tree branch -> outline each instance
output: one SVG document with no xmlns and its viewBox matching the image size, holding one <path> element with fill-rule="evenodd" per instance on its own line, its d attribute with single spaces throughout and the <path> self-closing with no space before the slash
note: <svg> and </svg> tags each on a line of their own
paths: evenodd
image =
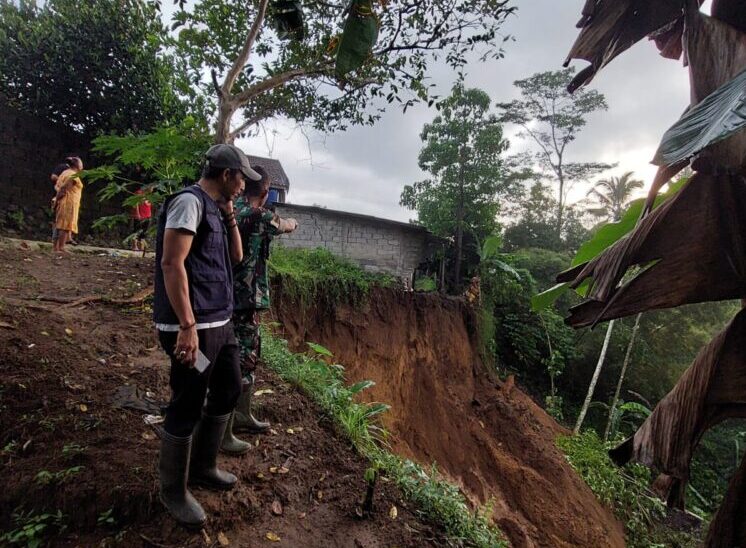
<svg viewBox="0 0 746 548">
<path fill-rule="evenodd" d="M 257 14 L 244 44 L 239 54 L 233 63 L 226 76 L 221 89 L 223 96 L 230 96 L 231 90 L 238 76 L 245 66 L 247 62 L 255 41 L 260 31 L 264 21 L 269 0 L 260 0 Z"/>
<path fill-rule="evenodd" d="M 293 69 L 266 79 L 255 84 L 234 95 L 233 99 L 235 102 L 236 107 L 241 107 L 260 94 L 265 93 L 286 83 L 299 78 L 314 75 L 323 74 L 333 66 L 331 64 L 308 69 L 306 68 L 299 68 Z"/>
<path fill-rule="evenodd" d="M 256 124 L 267 117 L 265 114 L 252 117 L 245 121 L 236 129 L 230 132 L 229 137 L 229 142 L 233 141 L 244 131 L 255 124 Z"/>
</svg>

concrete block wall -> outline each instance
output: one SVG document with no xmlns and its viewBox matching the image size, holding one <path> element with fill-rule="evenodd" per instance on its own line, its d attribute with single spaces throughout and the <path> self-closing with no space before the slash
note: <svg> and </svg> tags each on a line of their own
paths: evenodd
<svg viewBox="0 0 746 548">
<path fill-rule="evenodd" d="M 279 236 L 276 242 L 290 248 L 303 248 L 310 249 L 321 247 L 358 264 L 367 271 L 388 273 L 408 281 L 412 279 L 415 269 L 427 257 L 433 238 L 423 227 L 369 216 L 337 211 L 313 206 L 304 206 L 293 204 L 277 204 L 277 212 L 280 216 L 296 218 L 300 227 L 293 233 Z"/>
</svg>

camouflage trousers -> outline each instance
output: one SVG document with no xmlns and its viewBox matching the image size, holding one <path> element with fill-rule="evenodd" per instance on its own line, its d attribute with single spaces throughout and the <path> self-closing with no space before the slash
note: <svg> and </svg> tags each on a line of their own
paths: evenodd
<svg viewBox="0 0 746 548">
<path fill-rule="evenodd" d="M 233 320 L 234 332 L 239 344 L 240 349 L 241 369 L 243 376 L 247 377 L 255 371 L 261 352 L 261 338 L 259 328 L 259 313 L 256 309 L 234 310 Z"/>
</svg>

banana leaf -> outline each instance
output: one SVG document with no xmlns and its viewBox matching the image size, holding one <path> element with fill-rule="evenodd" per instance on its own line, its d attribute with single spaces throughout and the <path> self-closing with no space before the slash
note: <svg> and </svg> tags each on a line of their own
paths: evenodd
<svg viewBox="0 0 746 548">
<path fill-rule="evenodd" d="M 719 88 L 685 113 L 664 135 L 653 161 L 655 165 L 671 165 L 690 158 L 711 145 L 726 139 L 746 127 L 746 69 L 732 80 Z"/>
<path fill-rule="evenodd" d="M 370 56 L 377 40 L 379 28 L 379 21 L 377 16 L 374 12 L 371 0 L 352 0 L 337 51 L 335 72 L 339 79 L 344 79 L 347 74 L 360 68 Z"/>
</svg>

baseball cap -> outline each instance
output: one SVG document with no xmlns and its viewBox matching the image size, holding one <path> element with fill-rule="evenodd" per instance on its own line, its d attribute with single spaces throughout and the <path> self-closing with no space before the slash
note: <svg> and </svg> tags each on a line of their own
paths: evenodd
<svg viewBox="0 0 746 548">
<path fill-rule="evenodd" d="M 211 167 L 233 169 L 237 169 L 247 178 L 254 181 L 259 181 L 263 178 L 251 168 L 248 158 L 238 147 L 228 144 L 216 144 L 209 148 L 206 154 L 206 160 Z"/>
</svg>

